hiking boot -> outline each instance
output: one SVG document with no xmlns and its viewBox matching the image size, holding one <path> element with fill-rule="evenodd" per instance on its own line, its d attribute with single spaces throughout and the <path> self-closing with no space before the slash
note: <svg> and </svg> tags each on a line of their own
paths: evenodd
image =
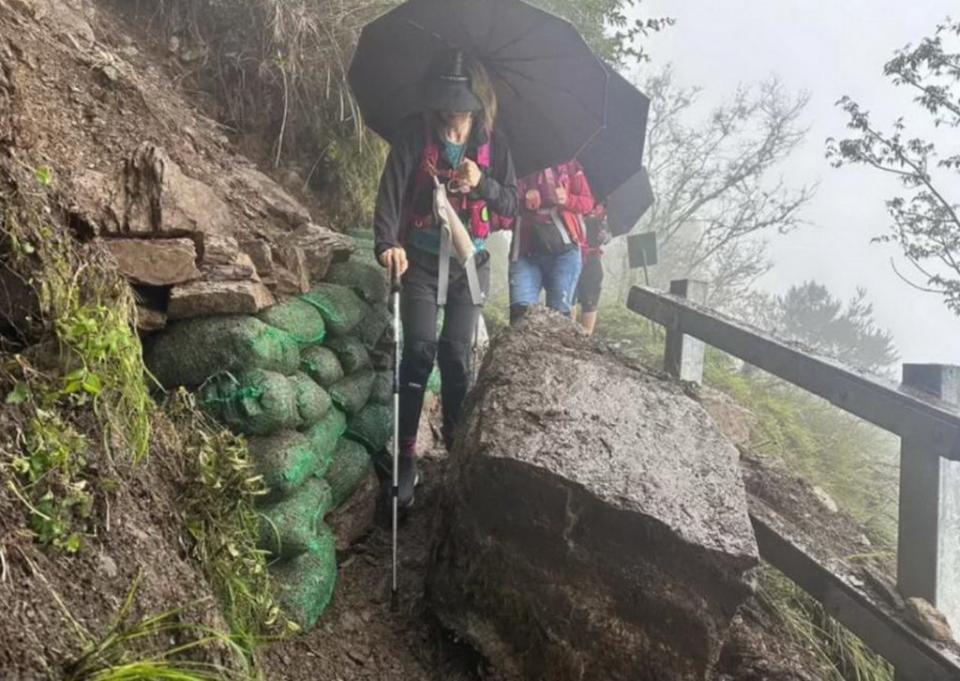
<svg viewBox="0 0 960 681">
<path fill-rule="evenodd" d="M 419 483 L 419 475 L 417 469 L 417 458 L 413 453 L 401 452 L 399 456 L 398 466 L 399 482 L 398 503 L 399 507 L 405 509 L 409 508 L 413 505 L 415 488 Z"/>
</svg>

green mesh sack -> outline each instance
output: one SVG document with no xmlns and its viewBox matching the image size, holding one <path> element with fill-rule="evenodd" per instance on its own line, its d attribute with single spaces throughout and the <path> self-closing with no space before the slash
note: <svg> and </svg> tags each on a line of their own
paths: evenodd
<svg viewBox="0 0 960 681">
<path fill-rule="evenodd" d="M 300 298 L 315 307 L 321 314 L 330 334 L 340 336 L 350 333 L 368 313 L 368 307 L 351 289 L 333 284 L 322 283 L 317 285 L 309 292 L 301 295 Z"/>
<path fill-rule="evenodd" d="M 289 618 L 307 632 L 312 629 L 331 601 L 337 578 L 337 571 L 334 535 L 328 526 L 320 523 L 316 545 L 297 557 L 270 566 L 270 571 L 278 602 Z"/>
<path fill-rule="evenodd" d="M 376 376 L 371 370 L 363 370 L 352 374 L 340 380 L 329 389 L 331 399 L 340 409 L 348 414 L 355 414 L 360 411 L 369 400 Z"/>
<path fill-rule="evenodd" d="M 298 415 L 300 420 L 300 428 L 308 428 L 321 420 L 329 410 L 332 404 L 330 395 L 305 373 L 298 373 L 288 379 L 294 387 Z"/>
<path fill-rule="evenodd" d="M 262 321 L 271 326 L 287 332 L 302 345 L 318 343 L 322 342 L 326 334 L 324 319 L 318 310 L 312 305 L 300 299 L 293 298 L 261 311 L 257 316 Z"/>
<path fill-rule="evenodd" d="M 289 494 L 319 469 L 319 459 L 311 441 L 306 435 L 292 430 L 283 430 L 268 436 L 256 436 L 248 438 L 248 449 L 256 471 L 262 476 L 265 484 L 271 491 L 272 495 L 282 497 Z"/>
<path fill-rule="evenodd" d="M 259 534 L 258 547 L 276 557 L 291 558 L 313 549 L 318 549 L 318 532 L 324 516 L 333 508 L 333 498 L 330 485 L 324 480 L 317 478 L 310 478 L 287 499 L 262 508 L 258 510 L 259 526 Z"/>
<path fill-rule="evenodd" d="M 339 409 L 331 408 L 323 419 L 305 432 L 317 462 L 315 474 L 322 477 L 329 468 L 332 463 L 338 440 L 344 433 L 346 429 L 346 417 Z"/>
<path fill-rule="evenodd" d="M 357 441 L 366 446 L 370 453 L 376 453 L 382 450 L 392 436 L 393 424 L 393 416 L 392 409 L 385 405 L 370 403 L 350 419 L 346 433 L 348 437 Z"/>
<path fill-rule="evenodd" d="M 301 355 L 301 370 L 324 388 L 328 388 L 344 376 L 344 372 L 336 353 L 331 349 L 319 346 L 313 346 L 302 350 Z"/>
<path fill-rule="evenodd" d="M 370 401 L 377 404 L 388 405 L 392 405 L 393 391 L 393 371 L 378 371 L 376 375 L 370 397 Z"/>
<path fill-rule="evenodd" d="M 360 340 L 352 337 L 339 337 L 328 339 L 326 346 L 334 351 L 340 362 L 344 374 L 348 375 L 358 371 L 371 368 L 370 356 Z"/>
<path fill-rule="evenodd" d="M 392 318 L 385 304 L 372 307 L 367 315 L 353 331 L 353 335 L 357 337 L 369 351 L 376 347 L 387 331 L 391 329 Z M 392 332 L 390 335 L 392 340 Z"/>
<path fill-rule="evenodd" d="M 363 445 L 347 438 L 343 438 L 338 443 L 331 466 L 324 477 L 329 485 L 332 503 L 331 510 L 336 508 L 351 497 L 363 480 L 373 469 L 372 459 Z"/>
<path fill-rule="evenodd" d="M 351 258 L 345 262 L 332 264 L 324 278 L 327 282 L 350 288 L 366 302 L 371 304 L 384 303 L 389 296 L 389 283 L 387 274 L 384 268 Z M 370 252 L 372 256 L 372 242 Z"/>
<path fill-rule="evenodd" d="M 228 373 L 220 374 L 211 378 L 203 387 L 201 394 L 201 405 L 206 412 L 236 432 L 249 435 L 268 435 L 279 430 L 300 427 L 300 419 L 297 403 L 297 394 L 293 384 L 287 377 L 275 372 L 258 370 L 245 371 L 238 376 Z"/>
<path fill-rule="evenodd" d="M 163 331 L 154 335 L 148 340 L 145 350 L 145 359 L 149 370 L 163 386 L 199 386 L 210 377 L 224 371 L 237 372 L 249 369 L 264 369 L 285 374 L 293 373 L 299 364 L 299 350 L 297 341 L 286 332 L 272 327 L 253 317 L 241 316 L 227 316 L 191 319 L 173 322 Z"/>
</svg>

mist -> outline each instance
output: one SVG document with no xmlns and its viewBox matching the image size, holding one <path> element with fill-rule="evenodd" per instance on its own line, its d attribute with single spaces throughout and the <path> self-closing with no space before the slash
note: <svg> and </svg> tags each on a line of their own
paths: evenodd
<svg viewBox="0 0 960 681">
<path fill-rule="evenodd" d="M 818 192 L 802 214 L 806 224 L 788 235 L 769 237 L 769 253 L 775 266 L 757 282 L 760 288 L 782 294 L 789 286 L 813 279 L 825 284 L 836 297 L 850 298 L 859 286 L 867 289 L 877 323 L 891 331 L 904 362 L 960 363 L 960 319 L 946 308 L 939 296 L 914 289 L 895 274 L 891 259 L 901 273 L 912 271 L 896 246 L 870 243 L 872 238 L 886 233 L 890 222 L 884 202 L 902 189 L 894 180 L 864 167 L 831 168 L 825 157 L 825 139 L 845 136 L 846 115 L 834 105 L 841 96 L 849 95 L 870 112 L 877 124 L 887 128 L 898 116 L 904 116 L 911 133 L 928 134 L 927 117 L 911 100 L 910 93 L 895 87 L 881 71 L 895 50 L 930 34 L 956 5 L 946 0 L 909 4 L 887 0 L 828 2 L 738 0 L 721 4 L 700 0 L 679 3 L 649 0 L 634 9 L 639 17 L 672 16 L 676 25 L 645 39 L 643 44 L 652 61 L 638 70 L 641 77 L 672 63 L 678 84 L 702 87 L 705 105 L 718 104 L 739 85 L 756 83 L 775 74 L 787 91 L 808 90 L 811 99 L 802 119 L 809 128 L 805 143 L 780 168 L 789 183 L 819 182 Z"/>
</svg>

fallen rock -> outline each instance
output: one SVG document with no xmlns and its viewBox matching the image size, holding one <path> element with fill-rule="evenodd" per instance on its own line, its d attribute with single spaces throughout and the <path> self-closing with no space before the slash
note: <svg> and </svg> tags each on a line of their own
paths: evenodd
<svg viewBox="0 0 960 681">
<path fill-rule="evenodd" d="M 204 316 L 239 314 L 253 314 L 276 303 L 274 297 L 262 283 L 250 281 L 197 281 L 173 287 L 166 314 L 170 320 Z"/>
<path fill-rule="evenodd" d="M 233 222 L 229 208 L 208 185 L 185 175 L 177 164 L 171 160 L 163 149 L 149 143 L 143 143 L 127 161 L 125 169 L 125 230 L 139 234 L 232 234 Z"/>
<path fill-rule="evenodd" d="M 242 250 L 237 240 L 233 237 L 221 234 L 205 234 L 202 239 L 203 249 L 201 268 L 206 279 L 213 281 L 260 281 L 257 269 L 251 257 Z"/>
<path fill-rule="evenodd" d="M 133 283 L 145 285 L 164 286 L 182 283 L 199 278 L 201 274 L 196 265 L 197 252 L 194 242 L 187 238 L 173 239 L 136 239 L 117 238 L 104 240 L 103 244 L 116 260 L 119 272 Z"/>
<path fill-rule="evenodd" d="M 821 487 L 815 486 L 811 489 L 814 495 L 823 507 L 829 512 L 834 514 L 839 512 L 839 507 L 837 503 L 829 493 Z"/>
<path fill-rule="evenodd" d="M 240 192 L 259 197 L 262 201 L 267 215 L 274 218 L 280 222 L 280 226 L 290 229 L 310 222 L 311 218 L 309 211 L 276 182 L 266 175 L 253 167 L 241 167 L 232 174 L 231 181 Z"/>
<path fill-rule="evenodd" d="M 272 250 L 274 262 L 272 269 L 275 286 L 274 290 L 281 295 L 293 296 L 308 292 L 311 287 L 311 271 L 305 250 L 297 245 L 286 245 L 280 244 Z"/>
<path fill-rule="evenodd" d="M 905 614 L 909 623 L 913 626 L 923 635 L 935 641 L 947 643 L 954 640 L 952 629 L 945 615 L 925 599 L 917 597 L 906 598 L 906 607 Z"/>
<path fill-rule="evenodd" d="M 732 617 L 753 589 L 750 571 L 759 561 L 735 448 L 725 440 L 706 412 L 674 382 L 622 363 L 589 339 L 569 320 L 537 309 L 517 327 L 494 340 L 456 436 L 438 538 L 428 576 L 428 598 L 441 620 L 510 675 L 523 678 L 621 681 L 641 679 L 706 680 L 717 661 Z"/>
<path fill-rule="evenodd" d="M 89 170 L 73 179 L 72 201 L 68 209 L 91 228 L 94 235 L 102 233 L 117 234 L 123 232 L 125 221 L 125 202 L 122 178 L 118 176 L 111 176 L 93 170 Z"/>
<path fill-rule="evenodd" d="M 311 280 L 315 282 L 324 278 L 331 263 L 346 261 L 354 251 L 353 241 L 345 235 L 330 229 L 314 224 L 308 224 L 300 227 L 293 233 L 293 243 L 305 252 Z"/>
<path fill-rule="evenodd" d="M 143 333 L 149 333 L 161 330 L 166 327 L 167 315 L 162 312 L 149 308 L 137 305 L 137 321 L 136 326 L 137 330 Z"/>
<path fill-rule="evenodd" d="M 262 276 L 268 276 L 272 273 L 273 267 L 273 262 L 272 251 L 270 243 L 262 239 L 246 239 L 239 242 L 240 249 L 250 257 L 258 273 Z"/>
<path fill-rule="evenodd" d="M 745 447 L 749 445 L 751 436 L 751 430 L 755 427 L 757 420 L 756 416 L 748 409 L 738 404 L 729 396 L 719 391 L 703 386 L 700 390 L 699 399 L 702 405 L 711 416 L 723 435 L 737 447 Z"/>
</svg>

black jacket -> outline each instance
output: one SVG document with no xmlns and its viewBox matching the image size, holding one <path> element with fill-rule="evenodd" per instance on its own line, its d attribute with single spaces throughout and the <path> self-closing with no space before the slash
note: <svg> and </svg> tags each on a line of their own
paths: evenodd
<svg viewBox="0 0 960 681">
<path fill-rule="evenodd" d="M 426 143 L 427 128 L 422 116 L 411 117 L 404 127 L 404 132 L 392 146 L 381 177 L 374 214 L 375 250 L 377 257 L 387 249 L 401 245 L 400 239 L 404 209 L 412 200 L 413 187 Z M 504 136 L 494 130 L 491 141 L 491 164 L 475 191 L 476 196 L 485 200 L 490 210 L 503 217 L 515 217 L 520 209 L 516 175 L 508 144 Z M 476 126 L 467 145 L 466 156 L 476 161 L 478 147 L 486 140 L 486 133 Z"/>
</svg>

